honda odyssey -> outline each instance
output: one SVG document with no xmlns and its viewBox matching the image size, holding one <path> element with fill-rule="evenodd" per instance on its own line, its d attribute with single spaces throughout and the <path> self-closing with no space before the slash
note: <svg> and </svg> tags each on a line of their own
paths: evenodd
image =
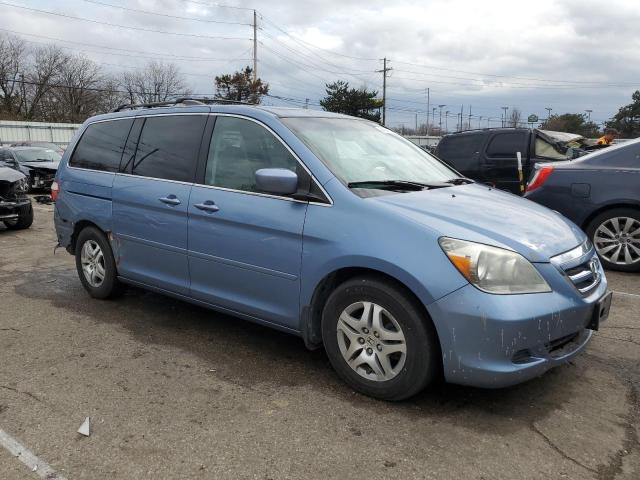
<svg viewBox="0 0 640 480">
<path fill-rule="evenodd" d="M 103 299 L 117 295 L 128 283 L 300 336 L 309 348 L 324 347 L 336 373 L 354 389 L 380 399 L 401 400 L 417 393 L 439 377 L 453 383 L 486 387 L 503 387 L 528 380 L 574 357 L 583 350 L 608 313 L 611 299 L 604 274 L 592 244 L 577 226 L 553 211 L 529 201 L 469 180 L 390 130 L 359 118 L 311 110 L 237 105 L 207 105 L 188 99 L 166 105 L 130 106 L 87 120 L 66 150 L 53 185 L 57 239 L 75 258 L 80 282 L 92 297 Z"/>
</svg>

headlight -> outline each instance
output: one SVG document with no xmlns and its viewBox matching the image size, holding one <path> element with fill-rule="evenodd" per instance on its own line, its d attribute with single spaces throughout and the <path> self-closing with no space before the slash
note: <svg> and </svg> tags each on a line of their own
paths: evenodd
<svg viewBox="0 0 640 480">
<path fill-rule="evenodd" d="M 550 287 L 531 263 L 518 253 L 505 249 L 468 241 L 442 237 L 439 241 L 442 248 L 452 263 L 469 282 L 484 292 L 495 294 L 514 294 L 551 292 Z"/>
<path fill-rule="evenodd" d="M 23 179 L 18 180 L 16 184 L 15 190 L 19 192 L 26 192 L 28 189 L 28 180 L 25 178 L 21 178 Z"/>
</svg>

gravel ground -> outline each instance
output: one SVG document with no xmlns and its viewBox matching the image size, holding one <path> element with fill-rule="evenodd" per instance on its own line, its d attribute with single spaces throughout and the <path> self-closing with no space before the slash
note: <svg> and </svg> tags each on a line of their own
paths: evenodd
<svg viewBox="0 0 640 480">
<path fill-rule="evenodd" d="M 68 479 L 156 479 L 409 478 L 444 479 L 640 479 L 639 419 L 640 415 L 640 275 L 608 274 L 611 287 L 615 292 L 611 316 L 584 353 L 572 362 L 523 385 L 503 390 L 482 390 L 442 384 L 404 403 L 392 404 L 369 399 L 350 390 L 335 376 L 323 351 L 308 352 L 298 338 L 134 288 L 118 301 L 94 301 L 86 295 L 76 276 L 73 258 L 61 249 L 54 254 L 53 206 L 36 205 L 36 221 L 31 229 L 15 233 L 0 229 L 0 428 Z M 0 476 L 3 480 L 45 478 L 41 469 L 34 472 L 0 447 Z M 92 419 L 92 435 L 86 438 L 75 433 L 86 416 Z"/>
</svg>

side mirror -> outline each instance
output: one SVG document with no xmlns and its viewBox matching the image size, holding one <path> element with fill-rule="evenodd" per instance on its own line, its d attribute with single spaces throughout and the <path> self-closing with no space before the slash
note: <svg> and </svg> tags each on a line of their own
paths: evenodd
<svg viewBox="0 0 640 480">
<path fill-rule="evenodd" d="M 258 190 L 263 192 L 280 195 L 289 195 L 295 193 L 298 188 L 298 178 L 297 174 L 288 169 L 276 168 L 268 168 L 264 169 L 260 169 L 255 172 L 256 186 Z"/>
</svg>

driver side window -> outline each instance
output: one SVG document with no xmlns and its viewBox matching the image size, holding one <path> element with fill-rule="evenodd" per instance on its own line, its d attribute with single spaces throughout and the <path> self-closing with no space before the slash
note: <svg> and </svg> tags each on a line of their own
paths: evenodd
<svg viewBox="0 0 640 480">
<path fill-rule="evenodd" d="M 217 118 L 209 149 L 205 175 L 205 184 L 235 190 L 258 192 L 255 182 L 255 172 L 260 169 L 267 168 L 282 168 L 297 172 L 298 162 L 281 142 L 269 131 L 255 122 L 241 118 L 221 116 Z"/>
</svg>

